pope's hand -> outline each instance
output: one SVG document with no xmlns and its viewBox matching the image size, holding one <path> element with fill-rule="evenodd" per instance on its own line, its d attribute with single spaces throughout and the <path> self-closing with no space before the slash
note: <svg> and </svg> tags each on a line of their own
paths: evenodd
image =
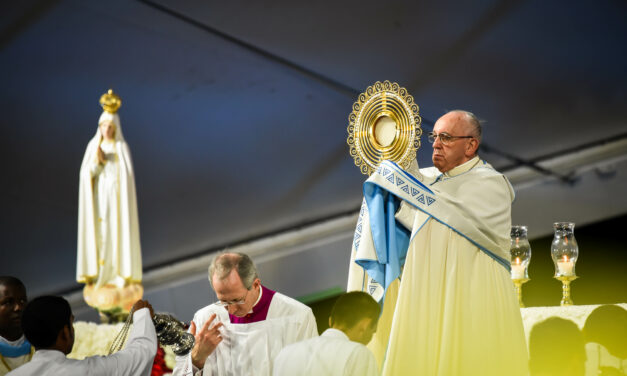
<svg viewBox="0 0 627 376">
<path fill-rule="evenodd" d="M 190 332 L 195 338 L 195 343 L 191 352 L 192 362 L 196 368 L 202 369 L 207 358 L 216 348 L 223 338 L 220 333 L 219 328 L 223 325 L 220 321 L 211 327 L 211 323 L 216 319 L 216 314 L 213 314 L 205 323 L 197 334 L 196 332 L 196 324 L 192 321 L 190 328 Z"/>
</svg>

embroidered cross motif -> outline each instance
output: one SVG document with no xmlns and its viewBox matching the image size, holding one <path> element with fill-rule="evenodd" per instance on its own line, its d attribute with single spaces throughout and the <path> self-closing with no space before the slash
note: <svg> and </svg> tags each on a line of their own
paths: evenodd
<svg viewBox="0 0 627 376">
<path fill-rule="evenodd" d="M 359 246 L 360 242 L 360 241 L 358 238 L 355 242 L 355 249 L 357 250 Z"/>
<path fill-rule="evenodd" d="M 360 233 L 356 231 L 354 237 L 354 241 L 355 249 L 359 249 L 358 248 L 360 241 L 361 234 Z"/>
</svg>

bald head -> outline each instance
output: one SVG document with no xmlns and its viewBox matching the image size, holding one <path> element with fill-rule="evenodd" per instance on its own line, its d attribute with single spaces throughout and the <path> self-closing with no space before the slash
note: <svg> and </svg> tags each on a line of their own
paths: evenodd
<svg viewBox="0 0 627 376">
<path fill-rule="evenodd" d="M 229 314 L 239 317 L 244 317 L 250 312 L 257 301 L 261 293 L 261 284 L 257 274 L 256 268 L 249 256 L 242 253 L 232 253 L 226 252 L 218 255 L 214 258 L 209 268 L 209 279 L 216 296 Z"/>
<path fill-rule="evenodd" d="M 461 110 L 453 110 L 447 114 L 452 114 L 458 117 L 458 120 L 465 124 L 465 128 L 469 133 L 467 134 L 474 136 L 480 143 L 482 136 L 482 129 L 481 122 L 472 112 Z"/>
<path fill-rule="evenodd" d="M 466 162 L 476 156 L 481 137 L 481 124 L 474 114 L 467 111 L 459 110 L 455 110 L 447 113 L 438 119 L 434 126 L 433 132 L 439 135 L 446 134 L 453 137 L 446 145 L 442 142 L 440 137 L 436 138 L 433 143 L 433 152 L 432 159 L 435 167 L 441 172 L 446 172 Z"/>
<path fill-rule="evenodd" d="M 214 277 L 221 281 L 228 277 L 232 270 L 236 270 L 245 288 L 250 289 L 258 275 L 256 268 L 254 264 L 248 255 L 241 253 L 235 253 L 225 252 L 217 255 L 212 261 L 209 268 L 209 279 L 212 286 Z"/>
</svg>

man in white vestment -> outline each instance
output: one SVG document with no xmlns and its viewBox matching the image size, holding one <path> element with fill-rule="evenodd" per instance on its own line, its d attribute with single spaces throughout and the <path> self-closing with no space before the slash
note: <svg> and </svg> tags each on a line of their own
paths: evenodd
<svg viewBox="0 0 627 376">
<path fill-rule="evenodd" d="M 221 253 L 214 258 L 209 268 L 209 280 L 216 294 L 218 301 L 197 311 L 190 326 L 190 332 L 195 336 L 196 342 L 191 352 L 186 356 L 177 357 L 174 375 L 267 376 L 272 375 L 273 361 L 283 347 L 318 335 L 315 319 L 310 308 L 291 298 L 262 286 L 255 267 L 249 256 L 239 253 Z"/>
<path fill-rule="evenodd" d="M 586 366 L 586 375 L 627 375 L 627 310 L 618 305 L 603 305 L 594 309 L 587 318 L 582 331 L 586 342 L 585 346 L 587 355 Z"/>
<path fill-rule="evenodd" d="M 131 283 L 141 282 L 142 274 L 141 251 L 134 175 L 130 152 L 122 132 L 119 114 L 107 111 L 106 106 L 98 122 L 98 130 L 87 146 L 80 169 L 77 262 L 77 282 L 92 284 L 97 288 L 109 285 L 121 288 Z"/>
<path fill-rule="evenodd" d="M 586 352 L 584 338 L 580 329 L 573 321 L 554 316 L 534 325 L 529 335 L 529 362 L 530 376 L 586 376 Z M 606 374 L 594 371 L 591 375 L 616 376 L 612 373 Z"/>
<path fill-rule="evenodd" d="M 364 290 L 383 303 L 383 312 L 377 333 L 369 345 L 382 368 L 382 375 L 524 375 L 528 374 L 527 351 L 521 316 L 510 274 L 509 252 L 513 190 L 506 177 L 476 155 L 481 139 L 481 125 L 473 113 L 457 110 L 444 115 L 436 122 L 428 140 L 433 143 L 433 168 L 404 170 L 391 161 L 384 161 L 364 184 L 364 201 L 355 233 L 349 273 L 348 290 Z"/>
<path fill-rule="evenodd" d="M 3 376 L 12 370 L 27 362 L 31 359 L 34 349 L 25 337 L 21 327 L 21 321 L 22 313 L 27 301 L 26 289 L 22 282 L 17 278 L 10 276 L 0 276 L 0 376 Z"/>
<path fill-rule="evenodd" d="M 132 308 L 133 324 L 128 340 L 124 349 L 109 356 L 94 356 L 79 360 L 65 358 L 71 352 L 74 344 L 73 314 L 67 301 L 61 297 L 51 296 L 42 296 L 32 300 L 25 308 L 22 321 L 24 332 L 28 340 L 35 346 L 36 350 L 31 361 L 7 374 L 11 376 L 44 375 L 56 376 L 60 375 L 67 376 L 101 375 L 122 376 L 150 376 L 157 348 L 157 339 L 155 329 L 151 318 L 154 314 L 151 305 L 146 301 L 138 300 Z"/>
<path fill-rule="evenodd" d="M 275 359 L 273 376 L 374 376 L 378 375 L 378 369 L 373 354 L 366 346 L 370 341 L 376 329 L 381 307 L 371 296 L 364 292 L 354 291 L 341 295 L 336 301 L 332 309 L 329 319 L 330 328 L 317 337 L 293 344 L 285 347 Z"/>
</svg>

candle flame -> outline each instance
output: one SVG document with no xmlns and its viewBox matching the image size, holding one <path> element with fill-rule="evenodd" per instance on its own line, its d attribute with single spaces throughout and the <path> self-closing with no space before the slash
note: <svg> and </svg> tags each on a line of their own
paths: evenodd
<svg viewBox="0 0 627 376">
<path fill-rule="evenodd" d="M 516 257 L 514 262 L 516 265 L 520 265 L 521 263 L 520 258 L 518 257 Z"/>
<path fill-rule="evenodd" d="M 568 262 L 569 261 L 567 255 L 563 255 L 563 262 Z"/>
</svg>

